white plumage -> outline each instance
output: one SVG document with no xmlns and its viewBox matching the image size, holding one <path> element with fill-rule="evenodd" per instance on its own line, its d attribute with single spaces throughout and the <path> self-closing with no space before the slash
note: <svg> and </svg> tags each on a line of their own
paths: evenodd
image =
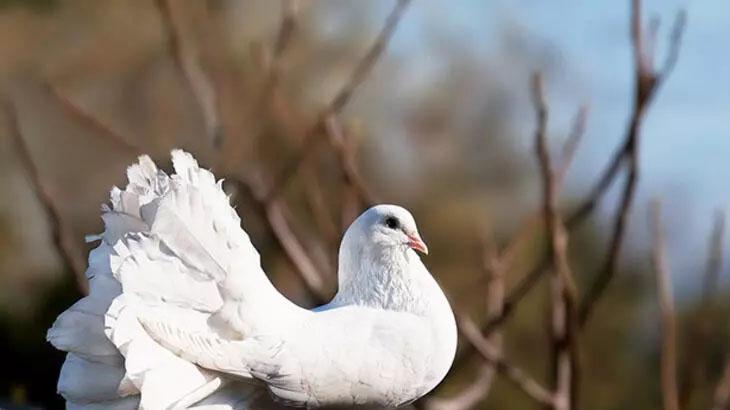
<svg viewBox="0 0 730 410">
<path fill-rule="evenodd" d="M 266 400 L 264 385 L 278 403 L 310 407 L 330 405 L 371 405 L 393 407 L 409 403 L 431 390 L 443 379 L 453 360 L 456 344 L 456 329 L 453 315 L 446 298 L 413 249 L 426 251 L 411 214 L 402 208 L 386 204 L 373 207 L 360 216 L 345 233 L 340 249 L 338 274 L 339 290 L 332 302 L 309 311 L 290 302 L 275 289 L 260 266 L 260 258 L 221 187 L 210 172 L 200 168 L 191 155 L 176 149 L 172 154 L 175 173 L 169 177 L 144 155 L 128 171 L 129 185 L 123 190 L 113 188 L 109 205 L 102 208 L 105 228 L 100 245 L 89 254 L 90 294 L 61 314 L 47 334 L 50 343 L 69 353 L 60 374 L 58 388 L 71 409 L 191 408 L 208 409 L 257 408 Z"/>
</svg>

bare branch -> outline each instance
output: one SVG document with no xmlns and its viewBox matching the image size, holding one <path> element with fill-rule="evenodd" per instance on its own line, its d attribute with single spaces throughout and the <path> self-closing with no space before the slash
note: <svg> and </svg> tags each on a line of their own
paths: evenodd
<svg viewBox="0 0 730 410">
<path fill-rule="evenodd" d="M 557 210 L 558 180 L 553 165 L 547 141 L 547 124 L 548 110 L 544 95 L 541 75 L 537 72 L 533 77 L 533 103 L 537 114 L 538 124 L 535 136 L 536 152 L 541 171 L 543 194 L 543 217 L 551 255 L 549 259 L 551 264 L 555 266 L 555 274 L 552 279 L 551 288 L 552 321 L 551 334 L 553 352 L 552 373 L 555 384 L 554 408 L 567 410 L 575 408 L 577 404 L 578 362 L 576 314 L 576 302 L 577 294 L 571 269 L 569 265 L 567 251 L 567 233 Z"/>
<path fill-rule="evenodd" d="M 277 88 L 281 74 L 281 59 L 289 45 L 296 27 L 296 21 L 299 10 L 299 0 L 282 0 L 281 19 L 278 32 L 274 43 L 272 57 L 269 63 L 269 68 L 264 88 L 262 108 L 267 106 L 269 100 Z"/>
<path fill-rule="evenodd" d="M 193 95 L 202 113 L 208 137 L 215 148 L 221 148 L 223 140 L 223 128 L 219 116 L 219 110 L 215 87 L 212 81 L 205 72 L 201 65 L 199 55 L 193 44 L 185 38 L 183 25 L 174 8 L 175 1 L 169 0 L 156 0 L 156 4 L 161 16 L 162 22 L 167 35 L 168 44 L 178 67 L 184 76 Z"/>
<path fill-rule="evenodd" d="M 74 239 L 72 230 L 63 218 L 62 214 L 55 201 L 51 190 L 46 186 L 34 161 L 30 150 L 23 137 L 16 108 L 10 102 L 3 102 L 4 108 L 8 120 L 10 135 L 15 144 L 18 156 L 31 182 L 38 200 L 44 209 L 50 227 L 52 239 L 64 265 L 73 274 L 79 290 L 84 294 L 88 293 L 88 282 L 85 275 L 86 263 Z"/>
<path fill-rule="evenodd" d="M 730 408 L 730 360 L 727 359 L 730 355 L 726 355 L 726 361 L 722 376 L 715 389 L 714 393 L 712 410 L 726 410 Z"/>
<path fill-rule="evenodd" d="M 240 190 L 245 191 L 254 200 L 260 211 L 265 216 L 272 234 L 283 250 L 285 255 L 295 268 L 295 270 L 316 302 L 323 303 L 330 299 L 330 294 L 320 271 L 307 253 L 305 248 L 297 238 L 286 218 L 286 210 L 283 202 L 279 200 L 267 201 L 263 198 L 263 190 L 258 188 L 251 182 L 233 176 L 226 179 L 233 184 Z"/>
<path fill-rule="evenodd" d="M 683 374 L 680 385 L 679 404 L 680 408 L 689 408 L 693 393 L 701 382 L 703 377 L 707 372 L 708 361 L 705 356 L 708 349 L 711 336 L 711 328 L 713 321 L 711 308 L 715 301 L 715 294 L 718 287 L 718 280 L 722 265 L 724 242 L 725 220 L 725 213 L 719 210 L 715 216 L 715 220 L 709 240 L 706 267 L 703 278 L 703 290 L 699 308 L 693 312 L 690 323 L 687 340 L 691 341 L 693 348 L 688 350 L 682 363 L 681 374 Z"/>
<path fill-rule="evenodd" d="M 495 363 L 487 361 L 480 367 L 476 378 L 456 395 L 445 399 L 437 398 L 431 399 L 426 402 L 426 408 L 433 410 L 466 410 L 474 407 L 489 395 L 496 370 Z M 504 299 L 504 275 L 507 268 L 498 254 L 496 247 L 492 244 L 485 246 L 484 257 L 484 268 L 488 274 L 487 293 L 487 314 L 491 316 L 499 315 L 503 307 Z M 502 333 L 497 331 L 489 335 L 486 339 L 496 355 L 502 355 Z"/>
<path fill-rule="evenodd" d="M 371 206 L 377 203 L 360 176 L 355 163 L 355 159 L 344 133 L 342 126 L 335 116 L 331 116 L 326 119 L 325 128 L 331 144 L 336 150 L 345 181 L 345 183 L 353 188 L 363 202 L 366 206 Z"/>
<path fill-rule="evenodd" d="M 579 318 L 581 327 L 585 325 L 595 305 L 602 295 L 618 269 L 618 263 L 628 221 L 638 181 L 639 167 L 639 148 L 640 132 L 644 114 L 649 105 L 656 90 L 661 84 L 665 78 L 662 74 L 656 72 L 653 68 L 652 56 L 647 53 L 645 48 L 641 25 L 641 0 L 633 0 L 632 7 L 632 34 L 635 64 L 635 100 L 630 122 L 622 149 L 616 156 L 618 162 L 627 161 L 628 173 L 623 189 L 620 206 L 615 217 L 614 228 L 609 250 L 604 263 L 596 278 L 590 287 L 579 308 Z M 676 60 L 680 41 L 684 25 L 684 18 L 680 17 L 673 31 L 670 47 L 674 55 L 665 67 L 667 74 Z"/>
<path fill-rule="evenodd" d="M 708 254 L 703 286 L 703 300 L 707 303 L 711 302 L 718 287 L 719 283 L 719 275 L 722 269 L 725 231 L 726 227 L 726 217 L 724 212 L 720 210 L 716 213 L 712 232 L 708 249 Z"/>
<path fill-rule="evenodd" d="M 665 236 L 662 225 L 661 206 L 660 201 L 654 201 L 651 208 L 652 232 L 653 236 L 652 259 L 657 279 L 657 288 L 661 311 L 662 343 L 661 366 L 661 378 L 663 405 L 664 410 L 679 410 L 676 367 L 677 363 L 676 330 L 676 318 L 674 307 L 672 284 L 667 264 L 665 248 Z"/>
<path fill-rule="evenodd" d="M 457 316 L 459 330 L 476 350 L 481 354 L 484 359 L 494 364 L 498 373 L 499 373 L 519 388 L 528 396 L 540 404 L 553 407 L 553 398 L 550 392 L 539 383 L 519 368 L 505 361 L 490 343 L 483 337 L 479 328 L 469 317 Z"/>
<path fill-rule="evenodd" d="M 266 213 L 270 225 L 280 243 L 296 267 L 307 286 L 320 300 L 327 300 L 328 293 L 320 273 L 312 261 L 307 254 L 302 244 L 297 240 L 295 235 L 289 226 L 284 213 L 282 201 L 274 200 L 266 205 Z"/>
<path fill-rule="evenodd" d="M 588 111 L 588 106 L 584 104 L 579 107 L 579 108 L 574 119 L 571 131 L 562 148 L 561 162 L 556 173 L 557 184 L 558 188 L 562 188 L 565 178 L 565 176 L 572 163 L 579 144 L 585 133 Z"/>
<path fill-rule="evenodd" d="M 364 80 L 375 64 L 379 59 L 391 38 L 403 14 L 411 0 L 397 0 L 395 7 L 391 12 L 378 36 L 365 54 L 356 65 L 348 80 L 318 116 L 313 125 L 308 128 L 302 140 L 302 148 L 291 161 L 287 163 L 275 180 L 265 198 L 269 199 L 277 196 L 310 153 L 315 145 L 315 138 L 325 131 L 327 119 L 339 113 L 349 101 L 354 91 Z"/>
<path fill-rule="evenodd" d="M 87 128 L 92 131 L 91 135 L 100 138 L 105 138 L 124 150 L 139 154 L 142 152 L 142 148 L 104 124 L 91 114 L 85 111 L 67 97 L 50 82 L 44 82 L 44 87 L 48 92 L 50 96 L 54 98 L 68 116 Z"/>
</svg>

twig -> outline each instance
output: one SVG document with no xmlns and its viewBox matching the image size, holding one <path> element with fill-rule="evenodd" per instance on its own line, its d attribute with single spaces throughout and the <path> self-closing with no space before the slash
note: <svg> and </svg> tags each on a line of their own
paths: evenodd
<svg viewBox="0 0 730 410">
<path fill-rule="evenodd" d="M 550 261 L 555 267 L 551 285 L 552 319 L 551 335 L 553 350 L 553 364 L 552 373 L 555 384 L 555 399 L 553 408 L 564 410 L 576 408 L 577 400 L 578 366 L 576 316 L 576 289 L 567 254 L 567 233 L 557 210 L 558 176 L 553 167 L 547 141 L 547 121 L 548 111 L 540 74 L 536 73 L 533 78 L 533 102 L 539 120 L 535 136 L 536 152 L 541 171 L 543 194 L 543 216 L 551 254 Z"/>
<path fill-rule="evenodd" d="M 708 349 L 708 344 L 711 336 L 710 329 L 712 323 L 711 310 L 715 300 L 715 294 L 718 287 L 718 280 L 722 265 L 724 242 L 725 214 L 719 210 L 715 216 L 712 232 L 709 238 L 706 268 L 703 277 L 703 290 L 699 308 L 693 314 L 687 338 L 694 348 L 688 350 L 687 356 L 683 361 L 684 365 L 682 371 L 685 376 L 681 379 L 679 399 L 680 408 L 688 408 L 692 398 L 692 394 L 706 372 L 707 364 L 707 358 L 703 357 Z"/>
<path fill-rule="evenodd" d="M 539 404 L 552 407 L 553 405 L 553 395 L 539 383 L 519 368 L 504 360 L 490 343 L 483 337 L 477 324 L 467 317 L 459 316 L 457 318 L 460 331 L 468 341 L 484 359 L 494 364 L 497 371 Z"/>
<path fill-rule="evenodd" d="M 360 176 L 355 163 L 355 159 L 344 133 L 341 124 L 335 116 L 331 116 L 326 119 L 325 128 L 331 144 L 336 150 L 338 154 L 338 158 L 342 171 L 345 184 L 351 186 L 366 206 L 371 206 L 377 203 L 377 201 L 368 189 Z"/>
<path fill-rule="evenodd" d="M 500 315 L 488 315 L 487 319 L 481 327 L 483 332 L 488 335 L 494 331 L 509 317 L 523 297 L 532 289 L 549 265 L 549 253 L 545 253 L 540 260 L 537 267 L 524 276 L 506 297 Z M 585 131 L 585 125 L 588 112 L 586 104 L 580 107 L 576 116 L 571 131 L 562 149 L 562 160 L 558 169 L 556 177 L 558 188 L 563 185 L 565 176 L 571 164 L 580 141 Z M 542 208 L 523 221 L 522 227 L 502 249 L 499 253 L 503 262 L 508 265 L 521 245 L 537 232 L 536 226 L 542 223 Z M 471 346 L 467 346 L 460 350 L 455 361 L 456 365 L 461 364 L 472 351 Z M 582 217 L 572 219 L 572 225 L 566 221 L 566 229 L 570 229 L 580 224 L 589 213 L 585 213 Z"/>
<path fill-rule="evenodd" d="M 397 0 L 396 4 L 387 19 L 382 29 L 371 46 L 355 67 L 348 80 L 317 117 L 314 123 L 306 131 L 302 140 L 302 148 L 291 161 L 287 163 L 274 181 L 272 186 L 266 195 L 267 200 L 276 197 L 289 181 L 291 177 L 311 152 L 312 148 L 316 145 L 314 139 L 325 131 L 327 119 L 332 116 L 338 114 L 349 101 L 355 89 L 362 83 L 378 60 L 392 36 L 406 8 L 411 0 Z"/>
<path fill-rule="evenodd" d="M 273 201 L 265 204 L 266 213 L 269 224 L 286 253 L 297 268 L 308 289 L 312 291 L 319 301 L 326 301 L 328 294 L 323 280 L 320 273 L 291 229 L 286 219 L 283 207 L 282 202 L 278 200 Z"/>
<path fill-rule="evenodd" d="M 246 192 L 257 206 L 260 213 L 265 216 L 268 223 L 268 227 L 282 249 L 284 254 L 294 267 L 296 272 L 300 277 L 308 290 L 317 303 L 323 303 L 329 300 L 331 296 L 322 275 L 289 225 L 286 218 L 286 211 L 281 200 L 267 201 L 263 198 L 263 190 L 256 187 L 254 183 L 232 176 L 225 180 L 234 184 L 239 191 Z"/>
<path fill-rule="evenodd" d="M 659 73 L 653 69 L 653 55 L 646 53 L 641 22 L 641 0 L 633 0 L 632 7 L 632 19 L 631 30 L 634 49 L 635 73 L 635 100 L 632 114 L 622 151 L 617 155 L 618 161 L 624 160 L 628 162 L 628 174 L 623 190 L 620 206 L 615 217 L 614 228 L 609 250 L 602 268 L 583 299 L 579 309 L 579 318 L 581 327 L 585 325 L 597 302 L 601 297 L 618 269 L 618 263 L 638 179 L 639 169 L 639 147 L 640 131 L 645 113 L 657 89 L 663 82 L 674 66 L 677 59 L 680 41 L 685 22 L 685 14 L 680 12 L 675 22 L 670 41 L 669 58 Z"/>
<path fill-rule="evenodd" d="M 299 9 L 299 0 L 282 0 L 281 21 L 273 48 L 272 58 L 269 64 L 269 68 L 265 88 L 264 98 L 268 99 L 278 84 L 281 73 L 281 59 L 289 44 L 296 27 L 296 19 Z"/>
<path fill-rule="evenodd" d="M 124 150 L 138 154 L 142 152 L 142 148 L 115 131 L 95 117 L 81 108 L 62 93 L 51 82 L 45 82 L 43 85 L 51 97 L 56 100 L 67 115 L 85 127 L 92 131 L 91 135 L 96 137 L 105 138 Z"/>
<path fill-rule="evenodd" d="M 707 263 L 703 282 L 703 300 L 707 303 L 711 303 L 717 290 L 719 283 L 719 275 L 722 269 L 724 245 L 725 241 L 726 217 L 724 212 L 718 211 L 715 216 L 715 219 L 708 249 Z"/>
<path fill-rule="evenodd" d="M 730 355 L 726 355 L 726 361 L 721 379 L 720 380 L 715 388 L 714 393 L 712 410 L 726 410 L 730 408 L 730 360 L 727 359 Z"/>
<path fill-rule="evenodd" d="M 555 173 L 556 183 L 559 189 L 562 187 L 568 170 L 569 169 L 581 140 L 585 133 L 588 111 L 588 106 L 584 104 L 579 107 L 579 108 L 574 119 L 572 129 L 561 150 L 561 162 L 556 172 Z"/>
<path fill-rule="evenodd" d="M 494 379 L 494 375 L 497 369 L 493 362 L 487 361 L 481 366 L 475 379 L 455 396 L 444 399 L 436 398 L 426 401 L 426 408 L 432 410 L 466 410 L 474 407 L 489 395 Z M 499 315 L 503 307 L 504 297 L 504 276 L 506 268 L 494 245 L 485 246 L 483 265 L 488 275 L 487 292 L 487 315 Z M 492 347 L 495 355 L 502 356 L 502 332 L 494 332 L 486 338 L 486 342 Z"/>
<path fill-rule="evenodd" d="M 44 209 L 49 223 L 53 242 L 66 268 L 73 273 L 79 290 L 84 294 L 88 293 L 88 282 L 85 275 L 86 263 L 75 243 L 72 231 L 64 219 L 60 210 L 54 200 L 53 194 L 43 181 L 27 144 L 23 137 L 19 122 L 17 111 L 14 105 L 8 102 L 3 102 L 5 112 L 8 119 L 10 136 L 15 142 L 17 154 L 31 181 L 37 198 Z"/>
<path fill-rule="evenodd" d="M 665 251 L 665 236 L 662 225 L 661 206 L 660 201 L 654 201 L 651 208 L 652 232 L 653 236 L 652 257 L 657 283 L 657 289 L 661 312 L 662 341 L 661 364 L 661 379 L 663 406 L 664 410 L 679 410 L 676 367 L 677 363 L 676 330 L 676 318 L 674 307 L 672 284 L 668 269 Z"/>
<path fill-rule="evenodd" d="M 183 25 L 175 14 L 174 6 L 175 2 L 171 0 L 156 0 L 156 4 L 159 11 L 166 34 L 169 47 L 178 67 L 181 71 L 202 113 L 208 136 L 215 149 L 222 147 L 223 137 L 223 128 L 219 116 L 219 109 L 214 84 L 205 72 L 200 62 L 199 56 L 193 44 L 186 40 L 183 31 Z"/>
</svg>

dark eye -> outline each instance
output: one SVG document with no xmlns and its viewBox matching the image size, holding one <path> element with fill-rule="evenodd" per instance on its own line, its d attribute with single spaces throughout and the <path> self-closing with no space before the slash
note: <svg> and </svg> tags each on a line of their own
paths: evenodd
<svg viewBox="0 0 730 410">
<path fill-rule="evenodd" d="M 396 229 L 399 227 L 399 223 L 397 219 L 397 218 L 390 216 L 391 217 L 387 217 L 384 221 L 384 223 L 388 228 L 392 229 Z"/>
</svg>

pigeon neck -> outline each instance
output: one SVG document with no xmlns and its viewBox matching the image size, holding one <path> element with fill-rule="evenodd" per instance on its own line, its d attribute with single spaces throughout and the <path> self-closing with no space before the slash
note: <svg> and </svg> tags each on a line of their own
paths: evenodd
<svg viewBox="0 0 730 410">
<path fill-rule="evenodd" d="M 432 300 L 430 293 L 440 290 L 414 251 L 410 249 L 374 247 L 350 247 L 340 251 L 338 276 L 339 286 L 338 292 L 333 301 L 336 305 L 348 305 L 352 304 L 427 315 L 431 311 L 427 304 Z"/>
</svg>

